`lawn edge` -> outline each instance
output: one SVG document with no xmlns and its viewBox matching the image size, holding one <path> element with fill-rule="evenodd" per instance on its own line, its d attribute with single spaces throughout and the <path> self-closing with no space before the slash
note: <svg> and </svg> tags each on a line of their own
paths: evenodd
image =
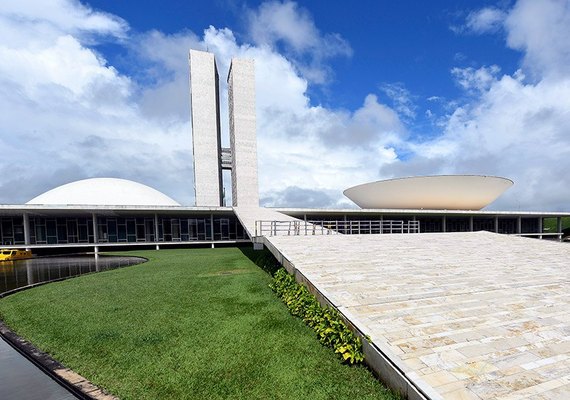
<svg viewBox="0 0 570 400">
<path fill-rule="evenodd" d="M 8 344 L 50 377 L 77 397 L 81 399 L 92 400 L 119 400 L 119 398 L 109 393 L 105 390 L 95 385 L 87 379 L 66 367 L 46 353 L 40 350 L 31 343 L 20 336 L 13 331 L 0 319 L 0 335 Z"/>
<path fill-rule="evenodd" d="M 48 354 L 40 350 L 30 342 L 21 337 L 8 327 L 4 321 L 0 319 L 0 336 L 14 349 L 41 370 L 47 375 L 80 399 L 91 400 L 119 400 L 119 398 L 111 394 L 104 389 L 99 387 L 53 358 Z M 93 274 L 94 272 L 84 274 L 60 278 L 21 287 L 0 294 L 0 300 L 14 294 L 51 283 L 60 282 L 71 279 Z M 140 256 L 135 256 L 145 260 L 140 263 L 149 262 L 148 258 Z"/>
</svg>

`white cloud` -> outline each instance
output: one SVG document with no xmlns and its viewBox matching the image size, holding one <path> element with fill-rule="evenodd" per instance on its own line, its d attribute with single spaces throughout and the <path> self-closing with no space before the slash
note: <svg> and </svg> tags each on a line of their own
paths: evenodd
<svg viewBox="0 0 570 400">
<path fill-rule="evenodd" d="M 22 0 L 3 0 L 0 4 L 0 30 L 3 39 L 16 46 L 38 44 L 47 39 L 52 39 L 63 32 L 77 37 L 81 36 L 84 40 L 93 35 L 108 35 L 120 38 L 125 37 L 128 25 L 124 20 L 111 14 L 93 10 L 75 0 L 46 0 L 42 1 Z"/>
<path fill-rule="evenodd" d="M 524 52 L 524 67 L 537 78 L 554 75 L 561 77 L 568 76 L 570 72 L 570 3 L 566 0 L 545 0 L 541 1 L 519 0 L 513 8 L 506 19 L 507 34 L 507 43 L 509 47 Z"/>
<path fill-rule="evenodd" d="M 415 116 L 414 97 L 401 86 L 384 87 L 395 106 L 384 105 L 373 92 L 364 98 L 361 106 L 352 111 L 311 105 L 307 92 L 308 85 L 319 81 L 308 70 L 330 76 L 326 59 L 347 56 L 349 51 L 332 52 L 322 45 L 330 36 L 319 31 L 308 13 L 293 3 L 270 2 L 251 12 L 254 19 L 279 18 L 279 26 L 253 34 L 255 43 L 239 42 L 231 29 L 210 27 L 201 36 L 189 31 L 170 35 L 155 31 L 132 35 L 127 24 L 115 16 L 94 11 L 73 0 L 48 3 L 54 8 L 44 13 L 30 2 L 3 2 L 0 6 L 0 116 L 0 142 L 5 156 L 0 160 L 0 172 L 5 178 L 0 189 L 0 202 L 23 202 L 44 190 L 72 180 L 94 176 L 112 176 L 132 179 L 154 186 L 187 205 L 193 202 L 187 52 L 189 47 L 208 49 L 216 54 L 222 87 L 222 111 L 227 109 L 225 76 L 232 56 L 255 58 L 256 68 L 260 193 L 267 205 L 297 205 L 305 197 L 310 205 L 334 207 L 347 204 L 341 190 L 358 183 L 403 175 L 443 173 L 478 173 L 511 177 L 517 183 L 494 207 L 515 208 L 567 209 L 570 138 L 570 75 L 568 58 L 570 53 L 567 1 L 545 1 L 545 8 L 537 9 L 534 2 L 521 0 L 505 13 L 507 46 L 521 50 L 523 61 L 520 72 L 501 74 L 499 66 L 453 69 L 452 76 L 469 95 L 461 104 L 433 97 L 429 101 L 445 101 L 450 112 L 443 122 L 441 135 L 431 141 L 415 143 L 405 123 Z M 141 70 L 137 77 L 122 74 L 91 46 L 103 35 L 131 50 Z M 16 192 L 7 189 L 22 180 L 28 184 Z M 267 15 L 264 6 L 279 11 L 276 16 Z M 408 154 L 404 160 L 398 155 L 403 149 Z M 433 121 L 443 121 L 432 110 Z M 227 116 L 221 120 L 227 133 Z M 296 32 L 305 32 L 308 37 L 297 37 Z M 290 26 L 300 31 L 288 32 Z"/>
<path fill-rule="evenodd" d="M 503 25 L 506 15 L 504 11 L 497 8 L 489 7 L 485 7 L 485 8 L 472 12 L 467 16 L 466 23 L 466 30 L 476 33 L 490 33 L 498 31 Z"/>
<path fill-rule="evenodd" d="M 460 68 L 456 67 L 451 70 L 452 74 L 459 86 L 468 91 L 479 91 L 479 92 L 488 90 L 496 79 L 496 77 L 500 71 L 500 68 L 496 65 L 492 65 L 488 67 L 482 67 L 478 69 L 475 69 L 471 67 L 465 68 Z"/>
<path fill-rule="evenodd" d="M 347 203 L 340 191 L 355 182 L 376 179 L 377 172 L 369 166 L 398 159 L 393 145 L 400 144 L 406 133 L 396 111 L 380 103 L 373 94 L 366 98 L 362 107 L 354 111 L 334 110 L 312 106 L 306 93 L 310 74 L 300 71 L 299 65 L 327 72 L 326 58 L 349 54 L 349 48 L 327 49 L 324 43 L 331 40 L 347 44 L 334 35 L 320 33 L 308 15 L 292 3 L 268 3 L 255 12 L 258 17 L 267 18 L 263 7 L 284 7 L 284 22 L 305 26 L 313 41 L 304 43 L 280 30 L 272 40 L 285 40 L 296 55 L 286 57 L 271 43 L 238 43 L 231 29 L 208 28 L 201 37 L 190 31 L 169 35 L 156 31 L 130 34 L 128 24 L 115 16 L 94 11 L 73 0 L 49 3 L 54 9 L 45 12 L 29 3 L 3 3 L 0 9 L 0 103 L 0 109 L 11 111 L 0 113 L 0 142 L 6 155 L 0 162 L 1 174 L 14 178 L 3 182 L 0 198 L 2 202 L 23 202 L 45 190 L 72 180 L 95 176 L 111 176 L 133 179 L 157 188 L 186 204 L 193 203 L 187 53 L 189 48 L 208 49 L 216 54 L 222 89 L 222 110 L 227 110 L 225 75 L 232 57 L 247 57 L 256 59 L 256 75 L 261 196 L 272 206 L 294 201 L 299 193 L 309 193 L 314 202 L 331 205 Z M 101 36 L 110 37 L 125 47 L 140 69 L 134 78 L 121 73 L 90 46 Z M 27 181 L 26 188 L 15 193 L 6 189 L 15 182 Z M 227 133 L 227 117 L 221 120 Z"/>
<path fill-rule="evenodd" d="M 10 189 L 10 182 L 3 181 L 0 200 L 4 202 L 25 202 L 42 191 L 71 180 L 93 176 L 118 176 L 138 180 L 167 191 L 183 181 L 182 174 L 189 175 L 189 169 L 180 150 L 191 150 L 185 139 L 189 131 L 189 122 L 177 121 L 167 125 L 155 123 L 143 115 L 134 99 L 137 91 L 136 84 L 129 77 L 122 75 L 89 46 L 98 35 L 110 35 L 122 41 L 127 28 L 122 20 L 110 15 L 93 11 L 74 1 L 52 1 L 48 2 L 3 2 L 0 8 L 0 31 L 6 35 L 0 36 L 0 110 L 0 140 L 7 153 L 0 162 L 1 175 L 20 182 L 27 182 L 25 189 L 14 191 Z M 175 175 L 158 175 L 156 170 L 180 172 Z M 185 197 L 180 191 L 174 191 L 175 197 Z"/>
<path fill-rule="evenodd" d="M 416 106 L 412 95 L 408 89 L 402 83 L 387 83 L 380 86 L 380 89 L 392 100 L 395 109 L 400 115 L 411 119 L 415 118 L 416 114 Z"/>
<path fill-rule="evenodd" d="M 508 46 L 523 51 L 523 65 L 521 70 L 499 76 L 499 66 L 453 69 L 452 74 L 462 88 L 471 94 L 469 101 L 453 110 L 447 118 L 442 135 L 430 142 L 412 145 L 415 156 L 405 162 L 397 161 L 384 167 L 381 173 L 397 175 L 452 173 L 475 173 L 506 176 L 515 180 L 515 186 L 494 204 L 492 208 L 525 209 L 568 210 L 568 199 L 570 195 L 570 183 L 566 172 L 570 166 L 568 155 L 570 150 L 570 71 L 567 58 L 570 53 L 570 42 L 561 39 L 569 37 L 570 8 L 567 1 L 551 1 L 539 2 L 519 0 L 507 14 L 505 26 Z M 530 81 L 524 76 L 532 72 L 534 80 Z"/>
<path fill-rule="evenodd" d="M 332 72 L 323 60 L 339 56 L 352 56 L 352 50 L 348 42 L 336 33 L 322 34 L 316 27 L 310 14 L 296 3 L 291 1 L 269 1 L 261 4 L 258 10 L 249 10 L 249 35 L 256 45 L 262 47 L 266 46 L 274 50 L 283 50 L 288 57 L 302 73 L 304 77 L 314 83 L 323 83 L 330 79 Z"/>
</svg>

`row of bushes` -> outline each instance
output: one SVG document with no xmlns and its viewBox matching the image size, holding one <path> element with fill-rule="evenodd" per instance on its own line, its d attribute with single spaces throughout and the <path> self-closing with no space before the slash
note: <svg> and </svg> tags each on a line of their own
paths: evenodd
<svg viewBox="0 0 570 400">
<path fill-rule="evenodd" d="M 352 364 L 361 363 L 364 359 L 364 355 L 362 351 L 362 344 L 360 338 L 351 331 L 340 317 L 338 311 L 329 307 L 322 307 L 314 295 L 311 294 L 305 286 L 298 284 L 293 276 L 288 273 L 284 268 L 280 268 L 274 274 L 270 287 L 286 304 L 292 315 L 302 318 L 307 324 L 315 330 L 321 343 L 334 349 L 335 353 L 339 354 L 345 362 Z"/>
</svg>

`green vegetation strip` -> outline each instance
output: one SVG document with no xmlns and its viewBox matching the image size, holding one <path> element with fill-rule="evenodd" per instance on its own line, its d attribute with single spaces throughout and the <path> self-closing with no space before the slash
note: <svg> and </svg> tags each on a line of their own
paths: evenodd
<svg viewBox="0 0 570 400">
<path fill-rule="evenodd" d="M 233 248 L 211 249 L 141 251 L 130 253 L 150 259 L 145 264 L 89 275 L 28 290 L 0 300 L 0 318 L 19 334 L 56 359 L 98 385 L 123 399 L 299 399 L 392 399 L 397 398 L 378 382 L 365 366 L 347 366 L 329 349 L 319 344 L 313 331 L 298 318 L 293 318 L 268 286 L 272 278 L 255 265 L 248 257 L 256 258 L 252 251 Z"/>
<path fill-rule="evenodd" d="M 306 287 L 296 282 L 294 277 L 288 273 L 284 268 L 280 268 L 275 274 L 270 286 L 286 304 L 292 315 L 302 318 L 305 323 L 315 330 L 321 343 L 326 346 L 333 348 L 335 352 L 341 356 L 343 360 L 352 364 L 356 364 L 361 363 L 364 359 L 361 340 L 350 330 L 340 317 L 338 311 L 329 307 L 322 307 L 314 295 L 311 294 Z"/>
</svg>

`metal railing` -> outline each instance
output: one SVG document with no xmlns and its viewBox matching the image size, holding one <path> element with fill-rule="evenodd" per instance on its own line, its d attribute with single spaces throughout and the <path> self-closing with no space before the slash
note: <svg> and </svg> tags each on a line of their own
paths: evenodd
<svg viewBox="0 0 570 400">
<path fill-rule="evenodd" d="M 349 234 L 389 234 L 420 233 L 420 221 L 388 220 L 350 220 L 346 221 L 332 220 L 328 221 L 322 220 L 312 220 L 308 221 L 294 220 L 285 221 L 269 220 L 257 220 L 255 226 L 255 236 L 297 236 L 320 235 Z"/>
</svg>

